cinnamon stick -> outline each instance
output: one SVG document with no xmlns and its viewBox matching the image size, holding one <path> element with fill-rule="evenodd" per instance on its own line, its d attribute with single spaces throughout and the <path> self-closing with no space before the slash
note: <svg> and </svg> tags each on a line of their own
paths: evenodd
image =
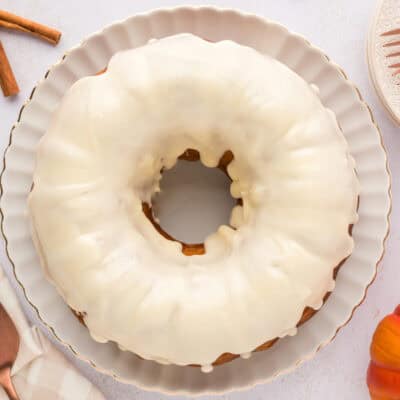
<svg viewBox="0 0 400 400">
<path fill-rule="evenodd" d="M 7 57 L 4 49 L 0 41 L 0 85 L 2 90 L 5 97 L 7 97 L 15 95 L 19 92 L 19 88 L 15 78 Z"/>
<path fill-rule="evenodd" d="M 27 33 L 33 35 L 50 43 L 54 45 L 58 43 L 61 36 L 61 32 L 55 29 L 27 19 L 3 10 L 0 10 L 0 27 L 16 30 Z"/>
</svg>

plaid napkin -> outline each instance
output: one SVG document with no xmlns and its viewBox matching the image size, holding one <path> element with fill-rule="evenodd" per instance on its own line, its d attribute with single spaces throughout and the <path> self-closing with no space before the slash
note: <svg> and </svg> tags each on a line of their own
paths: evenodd
<svg viewBox="0 0 400 400">
<path fill-rule="evenodd" d="M 53 346 L 37 327 L 29 325 L 23 313 L 12 289 L 0 266 L 0 302 L 12 318 L 20 335 L 20 347 L 17 359 L 12 370 L 12 381 L 21 400 L 104 400 L 103 395 L 69 363 L 67 359 L 57 350 Z M 0 400 L 8 400 L 7 396 L 0 386 Z"/>
</svg>

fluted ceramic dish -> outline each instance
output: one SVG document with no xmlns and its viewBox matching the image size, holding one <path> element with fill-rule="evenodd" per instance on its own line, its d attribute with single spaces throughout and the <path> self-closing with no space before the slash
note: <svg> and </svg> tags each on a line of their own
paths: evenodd
<svg viewBox="0 0 400 400">
<path fill-rule="evenodd" d="M 292 370 L 303 361 L 312 357 L 318 349 L 332 340 L 340 328 L 345 325 L 365 296 L 366 290 L 375 277 L 378 263 L 383 255 L 385 239 L 388 233 L 388 215 L 390 211 L 390 179 L 387 167 L 386 154 L 381 141 L 381 137 L 370 111 L 357 90 L 347 79 L 344 73 L 321 52 L 302 37 L 292 33 L 279 24 L 254 16 L 233 11 L 206 7 L 180 7 L 138 15 L 112 25 L 92 36 L 66 54 L 62 61 L 51 68 L 33 92 L 28 102 L 23 108 L 11 134 L 10 145 L 5 155 L 5 168 L 1 179 L 3 192 L 0 204 L 3 216 L 3 232 L 7 242 L 7 250 L 18 280 L 25 290 L 26 297 L 41 319 L 61 343 L 67 346 L 80 358 L 88 362 L 97 369 L 122 381 L 147 389 L 168 393 L 193 395 L 218 393 L 247 388 Z M 334 292 L 320 311 L 308 322 L 300 328 L 297 335 L 280 340 L 269 350 L 255 354 L 249 360 L 239 359 L 218 367 L 210 374 L 203 374 L 199 368 L 167 366 L 143 360 L 128 352 L 123 352 L 113 343 L 101 344 L 92 340 L 86 328 L 80 324 L 54 288 L 45 279 L 30 235 L 26 200 L 32 184 L 36 145 L 45 132 L 52 114 L 68 88 L 81 77 L 94 74 L 106 66 L 111 56 L 120 50 L 142 45 L 152 38 L 165 37 L 180 32 L 190 32 L 212 41 L 230 39 L 275 57 L 295 71 L 307 81 L 319 86 L 321 101 L 335 112 L 357 164 L 357 172 L 361 185 L 359 212 L 360 219 L 353 229 L 355 244 L 354 252 L 340 270 Z"/>
</svg>

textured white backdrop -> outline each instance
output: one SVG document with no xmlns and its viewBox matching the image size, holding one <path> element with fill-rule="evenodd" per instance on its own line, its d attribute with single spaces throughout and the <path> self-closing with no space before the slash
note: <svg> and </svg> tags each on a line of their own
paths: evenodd
<svg viewBox="0 0 400 400">
<path fill-rule="evenodd" d="M 369 23 L 376 4 L 375 0 L 233 0 L 206 1 L 218 6 L 239 8 L 249 12 L 253 12 L 282 23 L 292 30 L 304 35 L 312 42 L 323 49 L 333 60 L 344 68 L 348 75 L 358 86 L 369 104 L 382 131 L 389 156 L 390 167 L 393 173 L 393 208 L 391 220 L 392 227 L 384 259 L 380 266 L 377 279 L 369 291 L 365 302 L 357 311 L 349 324 L 343 329 L 332 343 L 317 354 L 315 358 L 303 365 L 294 372 L 267 385 L 259 386 L 249 391 L 230 394 L 222 397 L 237 400 L 247 399 L 306 400 L 320 399 L 329 400 L 356 400 L 369 399 L 365 383 L 365 373 L 369 359 L 368 349 L 372 333 L 378 321 L 400 302 L 400 267 L 398 263 L 400 216 L 400 210 L 396 202 L 400 199 L 400 131 L 387 117 L 374 92 L 369 81 L 366 61 L 365 42 Z M 179 3 L 168 0 L 67 0 L 0 0 L 0 7 L 59 28 L 63 33 L 62 42 L 55 48 L 24 35 L 0 31 L 0 37 L 6 50 L 21 88 L 21 94 L 13 99 L 5 99 L 0 96 L 0 150 L 4 149 L 8 141 L 9 130 L 17 118 L 19 110 L 32 88 L 43 76 L 48 67 L 59 59 L 64 52 L 89 34 L 116 20 L 157 7 L 184 4 L 205 4 L 200 1 L 183 1 Z M 117 383 L 112 379 L 100 374 L 81 362 L 74 361 L 84 374 L 97 384 L 109 400 L 154 400 L 167 398 L 156 393 L 144 392 L 136 388 Z M 0 256 L 7 273 L 11 278 L 10 267 L 5 255 L 4 246 L 0 246 Z M 29 317 L 36 321 L 21 295 L 21 290 L 16 288 Z"/>
</svg>

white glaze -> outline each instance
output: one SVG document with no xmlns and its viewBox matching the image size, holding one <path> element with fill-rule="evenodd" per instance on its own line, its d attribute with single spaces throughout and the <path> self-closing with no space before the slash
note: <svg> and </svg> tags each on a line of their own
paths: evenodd
<svg viewBox="0 0 400 400">
<path fill-rule="evenodd" d="M 30 210 L 38 248 L 48 274 L 71 308 L 88 313 L 85 322 L 94 338 L 100 341 L 113 340 L 144 358 L 181 365 L 200 364 L 206 369 L 221 353 L 245 354 L 266 341 L 292 333 L 306 306 L 319 307 L 324 294 L 333 287 L 332 272 L 334 267 L 352 252 L 353 242 L 347 227 L 356 221 L 358 186 L 351 157 L 333 114 L 325 109 L 311 88 L 299 77 L 281 64 L 250 49 L 228 41 L 212 44 L 190 35 L 179 35 L 154 42 L 144 47 L 115 55 L 104 75 L 81 79 L 67 93 L 49 129 L 39 145 Z M 230 149 L 236 155 L 228 170 L 233 182 L 231 188 L 232 195 L 243 199 L 244 206 L 235 208 L 230 223 L 239 230 L 224 226 L 205 240 L 206 255 L 187 257 L 181 253 L 179 244 L 167 240 L 157 233 L 141 210 L 141 201 L 148 201 L 158 188 L 161 167 L 171 168 L 186 148 L 197 148 L 205 165 L 215 167 L 224 151 Z"/>
<path fill-rule="evenodd" d="M 213 366 L 210 364 L 206 364 L 201 366 L 201 371 L 204 373 L 209 373 L 213 371 Z"/>
</svg>

